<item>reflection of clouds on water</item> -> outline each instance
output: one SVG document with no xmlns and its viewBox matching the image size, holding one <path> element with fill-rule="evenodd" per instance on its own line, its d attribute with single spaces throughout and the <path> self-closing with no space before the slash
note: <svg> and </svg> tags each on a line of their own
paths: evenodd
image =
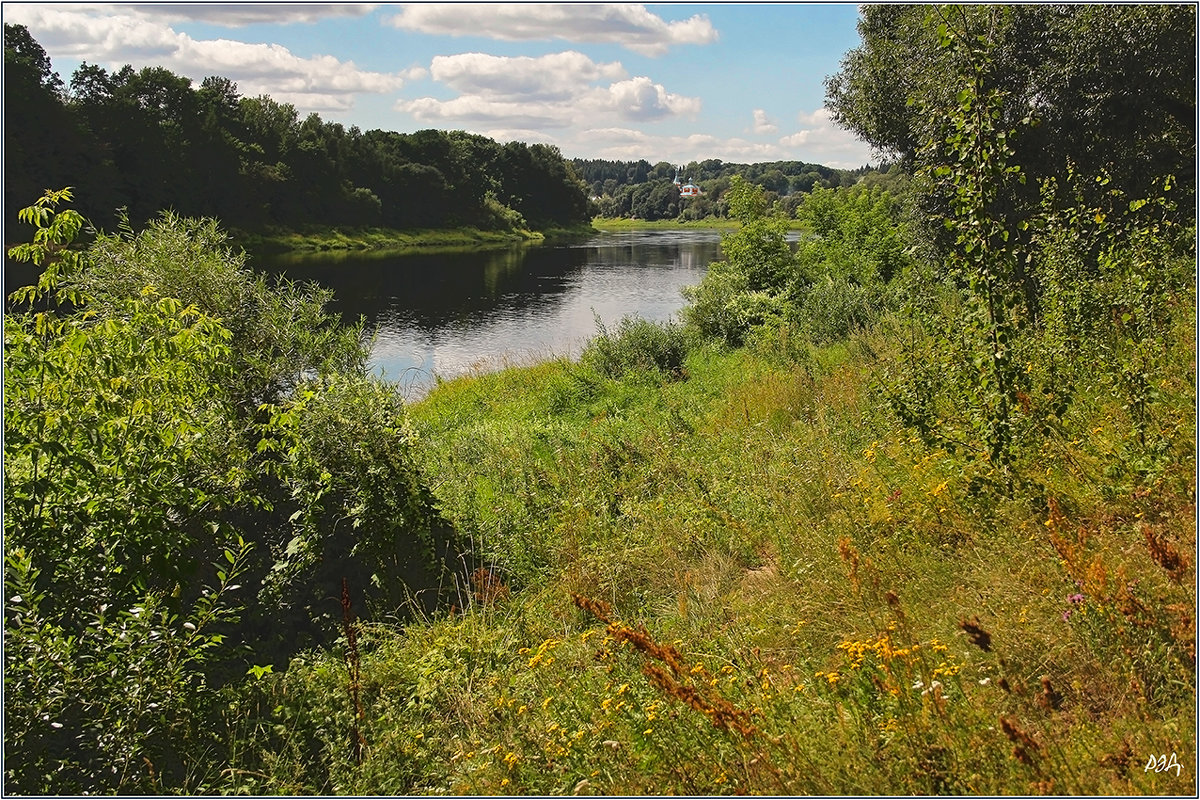
<svg viewBox="0 0 1200 800">
<path fill-rule="evenodd" d="M 698 283 L 711 262 L 720 256 L 718 231 L 652 231 L 597 235 L 574 246 L 531 248 L 469 255 L 405 257 L 383 265 L 340 265 L 336 273 L 316 277 L 336 291 L 340 309 L 349 315 L 366 314 L 368 327 L 378 327 L 371 359 L 371 370 L 398 384 L 407 398 L 418 399 L 433 384 L 435 375 L 443 379 L 556 357 L 576 358 L 596 331 L 595 314 L 611 329 L 627 314 L 659 322 L 676 317 L 683 306 L 682 287 Z"/>
</svg>

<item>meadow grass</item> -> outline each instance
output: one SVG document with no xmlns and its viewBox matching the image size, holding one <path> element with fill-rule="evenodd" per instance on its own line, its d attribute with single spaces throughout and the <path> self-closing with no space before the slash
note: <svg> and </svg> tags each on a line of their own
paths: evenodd
<svg viewBox="0 0 1200 800">
<path fill-rule="evenodd" d="M 684 380 L 651 370 L 611 378 L 564 359 L 443 382 L 410 411 L 422 438 L 423 466 L 442 512 L 487 561 L 487 575 L 462 588 L 457 609 L 404 624 L 363 626 L 359 636 L 365 749 L 360 763 L 349 757 L 346 669 L 334 654 L 315 655 L 260 683 L 279 721 L 238 779 L 241 790 L 361 793 L 550 794 L 1195 794 L 1194 352 L 1190 319 L 1173 330 L 1172 361 L 1154 420 L 1162 457 L 1146 468 L 1121 401 L 1100 390 L 1078 398 L 1058 434 L 1025 454 L 1024 470 L 1038 481 L 1006 498 L 979 492 L 962 460 L 924 445 L 887 412 L 872 379 L 897 346 L 881 328 L 789 360 L 763 349 L 694 348 L 685 361 Z M 1181 768 L 1146 769 L 1160 755 Z"/>
<path fill-rule="evenodd" d="M 337 227 L 310 227 L 297 230 L 282 229 L 253 233 L 235 230 L 232 235 L 235 242 L 252 251 L 305 253 L 310 252 L 356 252 L 369 251 L 390 252 L 437 248 L 472 248 L 541 240 L 546 237 L 541 233 L 526 230 L 514 231 L 488 231 L 470 227 L 447 229 L 419 229 L 401 230 L 364 226 L 341 226 Z"/>
</svg>

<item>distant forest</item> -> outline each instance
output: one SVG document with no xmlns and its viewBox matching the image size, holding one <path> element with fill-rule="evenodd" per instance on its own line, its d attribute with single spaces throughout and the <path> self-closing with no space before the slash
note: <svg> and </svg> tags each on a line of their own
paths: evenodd
<svg viewBox="0 0 1200 800">
<path fill-rule="evenodd" d="M 695 219 L 727 215 L 722 196 L 736 174 L 783 200 L 786 211 L 814 187 L 850 186 L 872 169 L 842 170 L 796 161 L 740 165 L 711 159 L 684 165 L 678 176 L 701 187 L 699 196 L 683 199 L 675 182 L 677 166 L 667 162 L 566 159 L 554 145 L 498 142 L 463 131 L 424 130 L 408 134 L 343 126 L 312 113 L 302 119 L 294 106 L 263 95 L 245 98 L 228 78 L 209 76 L 195 89 L 191 79 L 160 67 L 124 67 L 114 72 L 84 62 L 65 84 L 45 52 L 23 25 L 5 25 L 5 207 L 10 227 L 17 211 L 50 189 L 73 186 L 80 211 L 101 228 L 113 229 L 122 209 L 135 228 L 168 208 L 183 216 L 215 217 L 231 228 L 254 231 L 322 226 L 378 226 L 401 229 L 472 226 L 489 230 L 562 228 L 586 223 L 592 216 Z"/>
<path fill-rule="evenodd" d="M 572 166 L 587 186 L 597 214 L 608 217 L 634 217 L 652 220 L 673 218 L 700 219 L 711 216 L 725 217 L 727 209 L 722 197 L 731 184 L 732 176 L 739 175 L 766 191 L 768 200 L 793 197 L 792 202 L 784 201 L 784 208 L 790 215 L 801 196 L 815 189 L 854 185 L 862 176 L 878 171 L 866 165 L 851 171 L 797 161 L 783 161 L 749 164 L 733 163 L 712 159 L 680 165 L 662 162 L 652 165 L 647 161 L 612 161 L 589 159 L 572 159 Z M 675 183 L 676 176 L 682 182 L 689 182 L 698 186 L 701 192 L 699 196 L 683 199 Z"/>
<path fill-rule="evenodd" d="M 117 208 L 125 208 L 135 227 L 169 208 L 184 216 L 210 216 L 242 229 L 312 225 L 376 225 L 401 229 L 476 226 L 489 229 L 562 227 L 585 222 L 590 218 L 585 191 L 556 147 L 541 144 L 498 143 L 488 138 L 459 131 L 424 130 L 409 134 L 347 127 L 311 114 L 301 120 L 295 107 L 266 96 L 242 97 L 232 80 L 207 76 L 196 90 L 190 79 L 159 67 L 136 70 L 128 65 L 113 73 L 85 62 L 64 85 L 45 52 L 23 26 L 5 25 L 5 206 L 10 216 L 49 189 L 72 185 L 82 213 L 98 225 L 111 228 Z"/>
</svg>

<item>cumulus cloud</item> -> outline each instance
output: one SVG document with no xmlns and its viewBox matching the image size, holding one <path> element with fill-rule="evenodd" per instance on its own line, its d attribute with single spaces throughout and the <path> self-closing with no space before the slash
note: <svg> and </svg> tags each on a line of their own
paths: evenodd
<svg viewBox="0 0 1200 800">
<path fill-rule="evenodd" d="M 423 70 L 387 73 L 362 70 L 353 63 L 330 56 L 299 57 L 281 45 L 220 39 L 197 40 L 143 13 L 113 13 L 114 7 L 18 4 L 5 7 L 6 21 L 25 25 L 53 58 L 63 57 L 84 60 L 114 69 L 128 63 L 136 67 L 161 66 L 197 82 L 207 75 L 220 75 L 236 82 L 244 95 L 267 94 L 282 102 L 292 102 L 302 111 L 348 111 L 356 93 L 385 93 L 400 89 L 408 81 L 425 75 Z"/>
<path fill-rule="evenodd" d="M 341 17 L 362 17 L 377 8 L 378 4 L 333 3 L 329 4 L 283 3 L 272 2 L 256 4 L 234 3 L 208 3 L 114 4 L 108 8 L 127 14 L 149 18 L 157 18 L 166 22 L 197 21 L 220 26 L 234 28 L 255 24 L 313 23 L 322 19 Z"/>
<path fill-rule="evenodd" d="M 778 126 L 773 121 L 769 119 L 765 111 L 761 109 L 755 109 L 753 112 L 753 132 L 757 134 L 771 134 L 778 132 Z"/>
<path fill-rule="evenodd" d="M 753 142 L 737 137 L 726 138 L 700 133 L 681 135 L 657 135 L 633 128 L 607 127 L 583 130 L 559 144 L 564 153 L 572 157 L 605 158 L 615 160 L 635 160 L 644 158 L 652 162 L 664 160 L 676 163 L 716 158 L 726 161 L 747 163 L 785 158 L 784 150 L 776 144 Z"/>
<path fill-rule="evenodd" d="M 701 104 L 698 98 L 685 97 L 667 92 L 662 85 L 653 83 L 649 77 L 638 77 L 612 84 L 608 89 L 608 96 L 601 99 L 601 109 L 613 111 L 623 118 L 640 121 L 649 121 L 677 115 L 693 115 L 699 111 Z"/>
<path fill-rule="evenodd" d="M 581 53 L 569 51 L 536 57 L 504 57 L 473 53 L 435 57 L 429 73 L 436 80 L 459 92 L 459 96 L 446 100 L 430 97 L 399 100 L 394 107 L 423 122 L 451 125 L 484 125 L 517 129 L 568 128 L 585 121 L 607 120 L 612 121 L 649 122 L 696 114 L 700 109 L 700 99 L 673 94 L 644 75 L 615 81 L 626 73 L 620 63 L 597 63 Z"/>
<path fill-rule="evenodd" d="M 597 64 L 581 53 L 569 51 L 538 57 L 501 57 L 477 53 L 435 57 L 429 71 L 434 79 L 461 93 L 494 96 L 524 97 L 533 100 L 565 100 L 573 96 L 580 85 L 604 79 L 617 79 L 625 76 L 625 71 L 619 63 Z"/>
<path fill-rule="evenodd" d="M 835 128 L 818 136 L 784 137 L 768 141 L 753 141 L 739 137 L 722 137 L 704 133 L 693 133 L 681 135 L 662 135 L 631 127 L 615 125 L 560 131 L 554 141 L 567 157 L 660 161 L 684 163 L 714 158 L 733 163 L 749 163 L 782 160 L 799 160 L 839 168 L 856 168 L 870 162 L 868 146 L 858 141 L 850 134 Z"/>
<path fill-rule="evenodd" d="M 796 154 L 798 159 L 841 168 L 855 168 L 871 162 L 871 153 L 869 145 L 859 139 L 852 133 L 840 127 L 834 122 L 828 109 L 821 108 L 811 112 L 801 112 L 796 115 L 800 128 L 796 132 L 780 138 L 778 144 Z"/>
<path fill-rule="evenodd" d="M 705 15 L 696 15 L 686 20 L 667 22 L 641 5 L 623 4 L 456 4 L 418 4 L 405 6 L 400 12 L 388 19 L 389 24 L 402 29 L 434 34 L 483 36 L 506 40 L 539 40 L 562 39 L 569 41 L 618 44 L 643 55 L 658 56 L 665 54 L 673 46 L 685 44 L 708 44 L 717 41 L 718 33 Z"/>
</svg>

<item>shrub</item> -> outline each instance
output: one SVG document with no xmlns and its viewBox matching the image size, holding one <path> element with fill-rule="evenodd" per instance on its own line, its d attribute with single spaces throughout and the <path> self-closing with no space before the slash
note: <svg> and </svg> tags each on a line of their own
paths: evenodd
<svg viewBox="0 0 1200 800">
<path fill-rule="evenodd" d="M 879 293 L 844 278 L 827 275 L 814 283 L 805 294 L 804 301 L 796 314 L 798 325 L 815 344 L 827 344 L 846 339 L 854 332 L 868 327 L 876 321 L 880 313 Z"/>
<path fill-rule="evenodd" d="M 146 792 L 184 784 L 213 695 L 207 682 L 213 663 L 230 654 L 216 626 L 234 621 L 237 612 L 235 574 L 244 568 L 249 547 L 220 517 L 226 508 L 259 502 L 247 480 L 248 455 L 231 423 L 229 397 L 221 387 L 230 373 L 229 331 L 197 309 L 147 291 L 111 305 L 109 315 L 97 316 L 79 296 L 85 310 L 63 316 L 54 311 L 6 314 L 4 387 L 5 711 L 5 789 L 21 793 Z M 42 262 L 53 257 L 46 244 L 68 245 L 74 232 L 58 223 L 70 215 L 42 214 L 35 248 L 16 251 Z M 42 301 L 59 286 L 53 276 L 25 297 Z"/>
<path fill-rule="evenodd" d="M 394 610 L 421 575 L 438 524 L 412 455 L 416 443 L 395 390 L 365 378 L 360 333 L 324 313 L 322 293 L 285 286 L 274 292 L 241 268 L 241 258 L 224 249 L 215 223 L 166 217 L 139 235 L 103 236 L 87 251 L 69 249 L 83 219 L 54 207 L 71 195 L 53 192 L 21 217 L 38 228 L 33 242 L 9 253 L 46 266 L 39 284 L 13 296 L 48 310 L 11 312 L 4 317 L 5 789 L 30 794 L 145 793 L 212 788 L 225 746 L 212 731 L 224 708 L 217 686 L 245 673 L 245 658 L 277 658 L 270 646 L 300 647 L 300 637 L 257 636 L 255 625 L 274 635 L 310 629 L 319 642 L 335 635 L 320 605 L 330 593 L 329 572 L 352 579 L 380 614 Z M 302 624 L 279 612 L 301 609 Z M 250 591 L 265 576 L 266 591 Z"/>
<path fill-rule="evenodd" d="M 689 349 L 688 337 L 683 327 L 672 321 L 658 323 L 635 317 L 624 317 L 619 323 L 616 331 L 611 334 L 597 315 L 596 322 L 599 332 L 589 343 L 581 357 L 581 362 L 601 374 L 615 378 L 631 372 L 654 372 L 683 377 L 683 363 Z"/>
<path fill-rule="evenodd" d="M 295 636 L 293 625 L 327 635 L 336 630 L 341 611 L 337 602 L 343 578 L 348 580 L 358 608 L 367 608 L 378 618 L 395 612 L 410 599 L 409 592 L 438 586 L 435 558 L 446 545 L 444 525 L 432 509 L 432 502 L 415 459 L 416 433 L 410 426 L 398 388 L 377 379 L 335 376 L 302 384 L 291 398 L 270 410 L 270 418 L 257 449 L 270 455 L 265 464 L 291 500 L 282 505 L 292 512 L 271 544 L 278 550 L 264 582 L 263 605 L 271 615 L 287 614 L 294 619 L 288 635 Z"/>
<path fill-rule="evenodd" d="M 138 296 L 148 286 L 159 296 L 176 298 L 219 320 L 232 333 L 230 348 L 236 363 L 229 384 L 236 402 L 248 415 L 260 404 L 274 402 L 288 395 L 305 376 L 364 372 L 369 350 L 361 325 L 348 325 L 325 309 L 333 294 L 315 285 L 300 286 L 283 279 L 273 284 L 247 267 L 245 253 L 232 251 L 218 222 L 208 219 L 185 219 L 166 211 L 137 234 L 127 227 L 117 234 L 99 234 L 88 251 L 88 268 L 72 275 L 63 284 L 88 297 L 91 309 L 105 316 L 129 298 Z"/>
</svg>

